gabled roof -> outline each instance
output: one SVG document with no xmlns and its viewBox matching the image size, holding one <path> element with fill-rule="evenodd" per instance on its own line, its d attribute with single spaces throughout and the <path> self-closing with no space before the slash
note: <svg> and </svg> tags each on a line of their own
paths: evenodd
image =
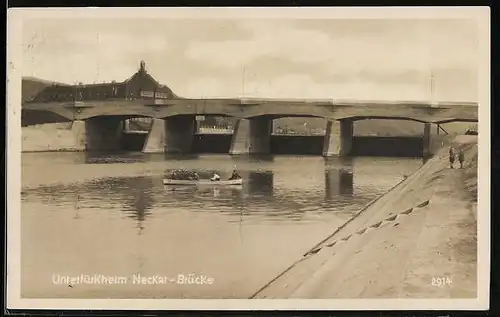
<svg viewBox="0 0 500 317">
<path fill-rule="evenodd" d="M 148 79 L 152 81 L 158 85 L 159 86 L 161 86 L 159 82 L 152 76 L 144 70 L 139 70 L 130 77 L 123 82 L 123 83 L 127 83 L 131 81 L 136 78 L 136 77 L 140 75 L 144 76 Z"/>
<path fill-rule="evenodd" d="M 149 80 L 155 84 L 158 88 L 162 88 L 167 90 L 172 96 L 172 97 L 176 99 L 179 98 L 167 85 L 163 85 L 159 83 L 156 79 L 145 70 L 143 62 L 141 62 L 141 68 L 135 73 L 130 77 L 123 82 L 125 84 L 132 82 L 135 79 L 140 76 L 142 76 L 146 79 Z"/>
</svg>

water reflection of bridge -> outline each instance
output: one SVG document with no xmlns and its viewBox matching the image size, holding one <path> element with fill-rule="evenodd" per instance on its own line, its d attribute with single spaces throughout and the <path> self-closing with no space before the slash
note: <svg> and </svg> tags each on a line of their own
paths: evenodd
<svg viewBox="0 0 500 317">
<path fill-rule="evenodd" d="M 141 177 L 117 178 L 105 179 L 94 182 L 86 189 L 89 191 L 99 191 L 99 193 L 90 196 L 100 196 L 101 201 L 105 196 L 120 203 L 122 209 L 126 216 L 136 221 L 137 228 L 141 230 L 144 229 L 144 222 L 148 216 L 152 214 L 155 203 L 154 191 L 155 185 L 151 177 L 139 176 Z"/>
<path fill-rule="evenodd" d="M 155 206 L 160 205 L 168 199 L 182 201 L 187 207 L 191 204 L 197 205 L 206 203 L 206 200 L 200 202 L 200 196 L 217 198 L 222 195 L 231 199 L 223 199 L 217 202 L 221 207 L 234 208 L 234 212 L 239 212 L 238 208 L 244 207 L 248 210 L 260 206 L 264 207 L 268 204 L 279 204 L 281 209 L 291 211 L 297 208 L 297 204 L 284 193 L 280 193 L 275 190 L 274 173 L 265 171 L 240 172 L 247 182 L 240 188 L 215 188 L 211 187 L 175 189 L 164 188 L 162 193 L 153 190 L 158 187 L 158 181 L 150 177 L 142 177 L 122 178 L 110 180 L 105 180 L 98 186 L 93 186 L 88 189 L 104 191 L 104 194 L 114 200 L 120 200 L 122 204 L 122 209 L 128 216 L 136 221 L 138 228 L 143 229 L 146 218 L 152 214 L 152 210 Z M 343 200 L 349 200 L 353 195 L 353 172 L 342 168 L 325 170 L 325 179 L 324 202 Z M 301 199 L 307 198 L 312 193 L 304 192 Z M 276 212 L 270 211 L 265 213 L 271 216 Z M 208 174 L 211 171 L 203 171 Z M 250 201 L 244 197 L 250 197 Z"/>
<path fill-rule="evenodd" d="M 52 191 L 47 187 L 29 190 L 25 193 L 36 191 L 35 195 L 43 197 L 49 195 L 54 198 L 54 192 L 79 193 L 78 208 L 96 208 L 108 205 L 112 208 L 121 208 L 126 217 L 133 219 L 140 230 L 146 227 L 144 223 L 153 212 L 153 208 L 167 208 L 168 205 L 187 209 L 195 207 L 203 211 L 205 204 L 213 202 L 213 210 L 218 212 L 221 208 L 231 213 L 238 213 L 244 210 L 247 215 L 253 212 L 270 217 L 284 213 L 290 213 L 290 217 L 300 219 L 306 211 L 302 209 L 300 203 L 294 200 L 294 195 L 298 195 L 300 201 L 311 199 L 320 202 L 338 202 L 342 201 L 346 203 L 353 198 L 353 172 L 343 168 L 325 169 L 324 197 L 318 196 L 319 193 L 303 192 L 295 192 L 291 195 L 287 195 L 287 188 L 275 188 L 275 173 L 267 171 L 241 171 L 242 176 L 247 180 L 241 188 L 187 188 L 173 191 L 161 186 L 161 177 L 148 177 L 144 176 L 107 178 L 80 184 L 74 184 L 66 186 L 58 185 Z M 220 195 L 224 199 L 217 199 Z M 98 201 L 98 205 L 93 205 Z"/>
</svg>

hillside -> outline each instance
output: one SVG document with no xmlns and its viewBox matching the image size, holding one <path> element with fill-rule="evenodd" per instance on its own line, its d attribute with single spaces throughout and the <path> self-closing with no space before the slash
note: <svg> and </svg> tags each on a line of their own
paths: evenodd
<svg viewBox="0 0 500 317">
<path fill-rule="evenodd" d="M 29 77 L 23 77 L 22 80 L 22 100 L 23 102 L 29 100 L 35 96 L 44 89 L 54 84 L 64 85 L 68 85 L 66 84 L 60 83 L 28 76 Z"/>
</svg>

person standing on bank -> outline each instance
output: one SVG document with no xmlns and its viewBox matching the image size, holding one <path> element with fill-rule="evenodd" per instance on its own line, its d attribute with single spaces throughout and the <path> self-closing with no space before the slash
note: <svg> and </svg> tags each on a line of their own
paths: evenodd
<svg viewBox="0 0 500 317">
<path fill-rule="evenodd" d="M 458 159 L 460 163 L 460 168 L 463 168 L 464 156 L 463 150 L 460 148 L 459 150 Z"/>
<path fill-rule="evenodd" d="M 449 152 L 449 156 L 450 168 L 454 168 L 453 166 L 455 158 L 455 154 L 453 150 L 453 147 L 450 147 Z"/>
</svg>

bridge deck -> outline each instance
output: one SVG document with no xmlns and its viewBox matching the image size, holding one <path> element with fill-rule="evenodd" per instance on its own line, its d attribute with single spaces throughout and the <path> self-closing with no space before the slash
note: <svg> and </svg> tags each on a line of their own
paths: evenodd
<svg viewBox="0 0 500 317">
<path fill-rule="evenodd" d="M 442 102 L 434 104 L 417 101 L 378 101 L 356 100 L 296 99 L 231 99 L 217 98 L 215 99 L 158 99 L 154 100 L 138 99 L 134 100 L 120 99 L 112 99 L 76 102 L 68 101 L 41 103 L 27 102 L 22 105 L 23 112 L 32 110 L 52 112 L 62 117 L 72 120 L 83 120 L 94 117 L 103 116 L 144 117 L 163 118 L 181 115 L 211 115 L 228 116 L 240 119 L 248 119 L 256 117 L 269 117 L 273 119 L 284 117 L 317 117 L 332 120 L 397 119 L 434 123 L 445 123 L 454 121 L 473 122 L 478 122 L 478 103 L 472 102 Z"/>
<path fill-rule="evenodd" d="M 444 108 L 461 106 L 470 107 L 478 107 L 478 102 L 462 101 L 450 101 L 431 103 L 423 101 L 365 100 L 331 99 L 292 99 L 270 98 L 229 98 L 179 99 L 157 99 L 153 100 L 143 99 L 116 99 L 111 98 L 103 100 L 69 101 L 37 102 L 24 102 L 22 108 L 42 107 L 65 106 L 80 107 L 95 106 L 105 104 L 126 103 L 132 105 L 165 105 L 188 104 L 199 103 L 197 104 L 214 103 L 219 103 L 227 105 L 278 105 L 287 104 L 308 106 L 317 105 L 324 106 L 328 105 L 333 106 L 348 106 L 357 107 L 361 106 L 376 107 L 405 106 L 416 107 L 427 107 Z"/>
</svg>

